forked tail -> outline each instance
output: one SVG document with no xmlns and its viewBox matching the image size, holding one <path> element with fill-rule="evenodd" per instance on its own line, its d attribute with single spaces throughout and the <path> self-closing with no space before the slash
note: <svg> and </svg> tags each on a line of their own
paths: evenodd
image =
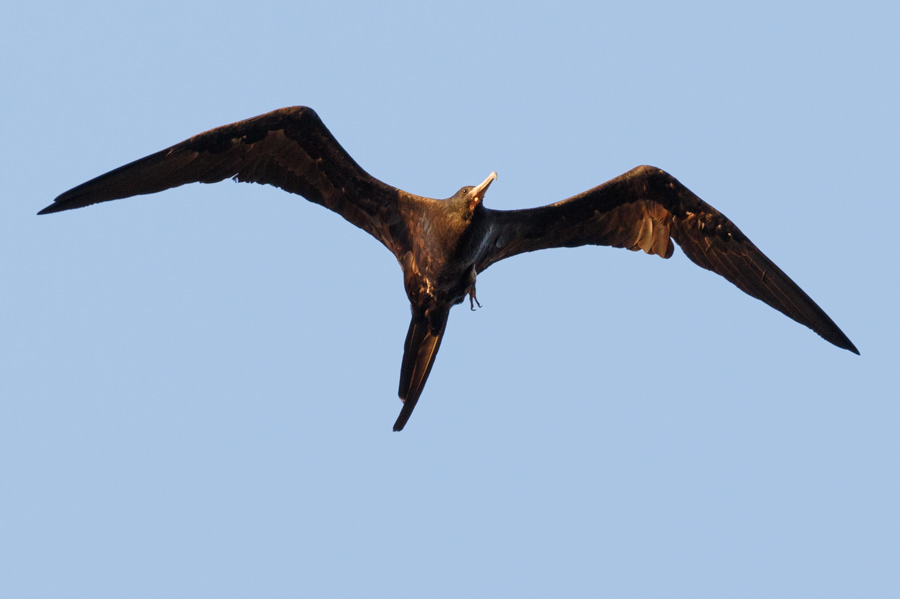
<svg viewBox="0 0 900 599">
<path fill-rule="evenodd" d="M 448 311 L 433 318 L 430 323 L 423 310 L 413 307 L 413 312 L 405 343 L 400 379 L 399 396 L 404 403 L 403 407 L 393 427 L 394 432 L 402 430 L 412 413 L 426 382 L 439 349 L 447 321 Z"/>
</svg>

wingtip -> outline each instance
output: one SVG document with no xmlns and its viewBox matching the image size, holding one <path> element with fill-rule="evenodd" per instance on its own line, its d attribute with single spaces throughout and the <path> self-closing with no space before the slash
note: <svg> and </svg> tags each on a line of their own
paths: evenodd
<svg viewBox="0 0 900 599">
<path fill-rule="evenodd" d="M 827 341 L 840 348 L 851 352 L 857 355 L 861 355 L 859 351 L 846 335 L 838 328 L 835 334 L 827 336 L 823 336 Z"/>
<path fill-rule="evenodd" d="M 59 209 L 56 204 L 51 204 L 38 212 L 37 215 L 42 215 L 51 213 L 59 211 Z"/>
<path fill-rule="evenodd" d="M 841 349 L 843 349 L 857 355 L 861 355 L 859 351 L 856 347 L 845 335 L 842 335 L 838 338 L 834 338 L 824 337 L 826 341 Z"/>
</svg>

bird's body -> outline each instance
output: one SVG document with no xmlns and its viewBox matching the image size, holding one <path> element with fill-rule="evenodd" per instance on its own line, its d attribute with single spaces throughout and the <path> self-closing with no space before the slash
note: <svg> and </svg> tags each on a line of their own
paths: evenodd
<svg viewBox="0 0 900 599">
<path fill-rule="evenodd" d="M 588 191 L 558 203 L 528 210 L 496 211 L 483 206 L 484 193 L 495 178 L 494 172 L 481 185 L 463 188 L 446 200 L 425 198 L 391 187 L 369 175 L 351 159 L 310 108 L 293 106 L 202 133 L 172 147 L 109 172 L 59 196 L 42 214 L 86 206 L 94 203 L 155 192 L 193 182 L 210 183 L 227 179 L 275 185 L 334 211 L 380 240 L 394 255 L 401 266 L 412 316 L 404 347 L 399 394 L 405 405 L 393 428 L 401 431 L 416 405 L 438 351 L 451 307 L 469 298 L 474 308 L 477 276 L 495 262 L 517 254 L 547 248 L 603 244 L 670 258 L 676 241 L 693 262 L 726 278 L 738 287 L 808 327 L 836 346 L 859 353 L 834 322 L 727 218 L 693 194 L 672 176 L 655 167 L 641 166 Z"/>
</svg>

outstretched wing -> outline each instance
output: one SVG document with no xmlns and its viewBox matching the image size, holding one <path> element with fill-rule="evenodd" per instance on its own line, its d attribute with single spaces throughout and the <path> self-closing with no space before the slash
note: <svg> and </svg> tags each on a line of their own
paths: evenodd
<svg viewBox="0 0 900 599">
<path fill-rule="evenodd" d="M 46 214 L 137 195 L 154 193 L 189 183 L 214 183 L 231 177 L 238 181 L 273 185 L 304 197 L 337 213 L 353 224 L 367 231 L 397 254 L 405 234 L 399 211 L 399 190 L 385 184 L 366 173 L 344 150 L 311 108 L 291 106 L 201 133 L 183 142 L 114 170 L 65 192 L 38 214 Z"/>
<path fill-rule="evenodd" d="M 518 254 L 547 248 L 601 245 L 639 250 L 669 258 L 674 250 L 673 239 L 693 262 L 724 277 L 742 290 L 813 330 L 830 343 L 858 354 L 854 345 L 821 308 L 769 259 L 725 216 L 700 199 L 668 173 L 654 167 L 640 166 L 591 190 L 555 204 L 533 209 L 509 211 L 489 211 L 491 233 L 485 255 L 478 267 L 479 273 L 496 261 Z"/>
</svg>

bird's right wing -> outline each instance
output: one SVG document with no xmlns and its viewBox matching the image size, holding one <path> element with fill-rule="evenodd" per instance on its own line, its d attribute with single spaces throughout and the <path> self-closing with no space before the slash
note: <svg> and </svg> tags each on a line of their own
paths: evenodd
<svg viewBox="0 0 900 599">
<path fill-rule="evenodd" d="M 857 353 L 855 346 L 822 309 L 795 283 L 745 236 L 736 225 L 714 208 L 700 199 L 672 176 L 658 168 L 641 166 L 581 194 L 554 204 L 533 209 L 506 211 L 488 210 L 491 231 L 483 258 L 476 268 L 480 273 L 493 263 L 516 254 L 549 248 L 601 245 L 639 250 L 669 259 L 674 250 L 673 239 L 694 263 L 723 277 L 745 292 L 811 329 L 836 346 Z"/>
<path fill-rule="evenodd" d="M 406 245 L 406 231 L 400 217 L 401 191 L 376 179 L 364 171 L 339 144 L 312 109 L 305 107 L 289 107 L 200 133 L 181 143 L 121 167 L 67 191 L 38 214 L 43 214 L 78 208 L 101 202 L 157 192 L 194 182 L 211 183 L 233 178 L 237 181 L 274 185 L 330 209 L 374 236 L 397 255 Z"/>
</svg>

